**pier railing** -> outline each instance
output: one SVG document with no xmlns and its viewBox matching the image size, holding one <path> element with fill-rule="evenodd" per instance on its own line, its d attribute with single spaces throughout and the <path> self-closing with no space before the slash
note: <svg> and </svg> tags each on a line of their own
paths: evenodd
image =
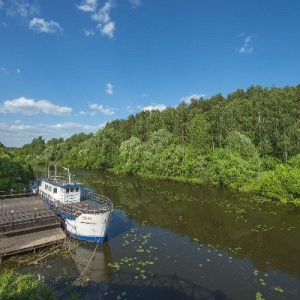
<svg viewBox="0 0 300 300">
<path fill-rule="evenodd" d="M 38 222 L 41 219 L 45 220 L 48 219 L 52 219 L 54 216 L 53 212 L 52 212 L 45 208 L 46 209 L 40 209 L 34 208 L 34 209 L 19 211 L 14 211 L 14 210 L 2 212 L 0 218 L 0 227 L 11 226 L 11 227 L 16 225 L 30 223 L 34 222 Z"/>
<path fill-rule="evenodd" d="M 17 198 L 22 197 L 26 197 L 35 195 L 36 194 L 32 191 L 29 191 L 25 189 L 20 191 L 17 191 L 12 189 L 12 190 L 8 192 L 6 191 L 0 191 L 0 200 L 2 199 Z"/>
</svg>

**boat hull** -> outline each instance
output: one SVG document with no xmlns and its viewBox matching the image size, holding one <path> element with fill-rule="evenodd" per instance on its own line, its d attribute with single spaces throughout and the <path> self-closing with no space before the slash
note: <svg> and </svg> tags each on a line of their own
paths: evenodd
<svg viewBox="0 0 300 300">
<path fill-rule="evenodd" d="M 65 227 L 67 234 L 77 239 L 96 242 L 104 242 L 108 229 L 111 217 L 111 212 L 106 212 L 101 214 L 83 214 L 75 219 L 67 219 L 69 218 L 64 219 Z"/>
</svg>

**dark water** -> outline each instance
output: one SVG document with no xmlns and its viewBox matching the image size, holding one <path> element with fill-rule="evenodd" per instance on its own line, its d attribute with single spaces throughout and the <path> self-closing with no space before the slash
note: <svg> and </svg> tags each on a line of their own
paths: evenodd
<svg viewBox="0 0 300 300">
<path fill-rule="evenodd" d="M 108 235 L 108 240 L 95 249 L 97 244 L 72 242 L 72 258 L 57 257 L 37 266 L 22 270 L 41 274 L 48 283 L 62 291 L 60 298 L 64 299 L 72 291 L 76 290 L 83 299 L 262 299 L 300 299 L 300 210 L 292 207 L 253 201 L 254 197 L 217 188 L 155 180 L 145 180 L 136 177 L 120 176 L 89 171 L 75 171 L 80 181 L 100 194 L 106 195 L 114 202 L 115 210 Z M 85 286 L 68 288 L 68 283 L 79 282 Z"/>
</svg>

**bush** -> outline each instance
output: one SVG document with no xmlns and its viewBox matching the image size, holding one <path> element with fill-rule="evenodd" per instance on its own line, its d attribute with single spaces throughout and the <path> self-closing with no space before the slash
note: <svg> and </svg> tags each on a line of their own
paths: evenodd
<svg viewBox="0 0 300 300">
<path fill-rule="evenodd" d="M 300 197 L 300 169 L 287 166 L 281 164 L 277 165 L 274 171 L 270 171 L 264 172 L 261 178 L 260 187 L 260 191 L 265 197 L 281 200 L 293 201 L 292 200 Z"/>
<path fill-rule="evenodd" d="M 41 299 L 46 300 L 54 300 L 58 299 L 56 293 L 45 284 L 37 280 L 34 276 L 30 274 L 22 275 L 16 273 L 12 271 L 5 271 L 0 277 L 0 299 L 7 300 L 37 300 Z"/>
<path fill-rule="evenodd" d="M 216 183 L 232 188 L 241 188 L 245 184 L 249 182 L 255 178 L 257 173 L 253 168 L 257 168 L 240 157 L 238 153 L 231 153 L 230 150 L 220 148 L 207 157 L 208 161 L 207 166 L 207 172 L 210 178 Z"/>
</svg>

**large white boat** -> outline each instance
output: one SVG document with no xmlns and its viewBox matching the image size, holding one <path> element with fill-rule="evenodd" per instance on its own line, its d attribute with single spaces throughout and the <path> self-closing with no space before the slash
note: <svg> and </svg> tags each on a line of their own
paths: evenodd
<svg viewBox="0 0 300 300">
<path fill-rule="evenodd" d="M 49 207 L 59 215 L 64 221 L 65 228 L 68 235 L 78 239 L 96 242 L 103 242 L 106 236 L 110 221 L 112 216 L 113 206 L 112 202 L 107 197 L 96 194 L 88 190 L 71 175 L 68 168 L 63 169 L 67 171 L 67 175 L 57 175 L 57 168 L 55 167 L 54 175 L 51 175 L 48 168 L 48 176 L 42 176 L 39 188 L 39 194 Z"/>
</svg>

